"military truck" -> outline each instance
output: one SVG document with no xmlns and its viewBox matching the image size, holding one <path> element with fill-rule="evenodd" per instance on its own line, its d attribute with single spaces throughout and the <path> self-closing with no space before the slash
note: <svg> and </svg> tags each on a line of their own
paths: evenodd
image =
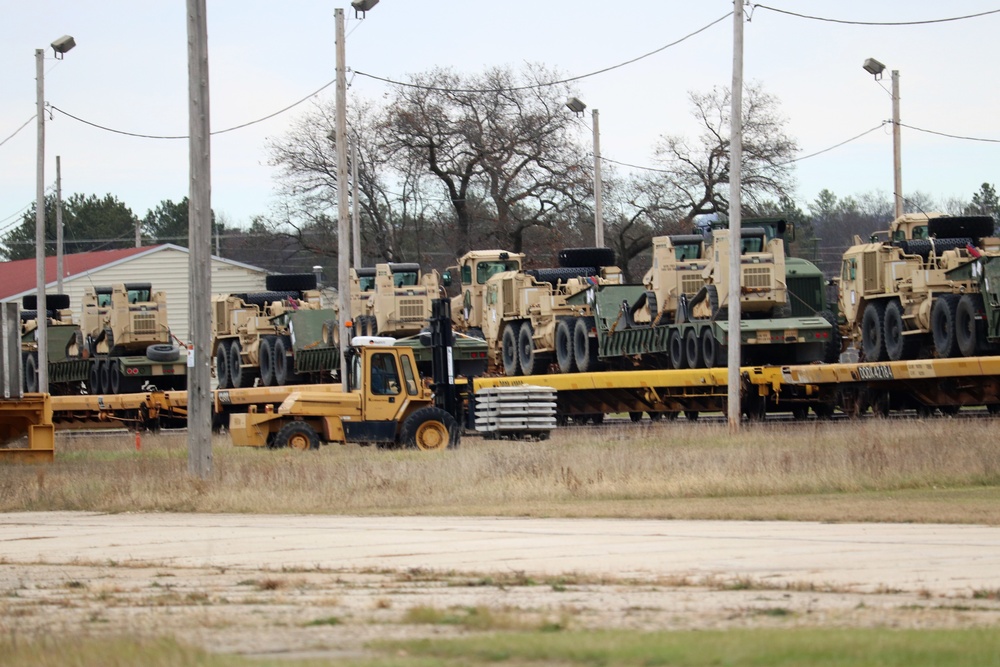
<svg viewBox="0 0 1000 667">
<path fill-rule="evenodd" d="M 983 286 L 974 270 L 983 264 L 973 262 L 978 258 L 1000 255 L 1000 239 L 993 236 L 994 220 L 989 216 L 950 216 L 939 213 L 904 214 L 892 222 L 884 239 L 876 235 L 866 244 L 857 236 L 855 242 L 843 255 L 839 291 L 839 304 L 842 334 L 859 348 L 861 360 L 872 362 L 932 357 L 972 356 L 982 351 L 975 333 L 984 322 Z"/>
<path fill-rule="evenodd" d="M 511 376 L 543 373 L 556 360 L 566 373 L 576 368 L 575 360 L 570 352 L 573 333 L 562 321 L 590 315 L 590 304 L 568 304 L 568 298 L 594 284 L 620 284 L 622 271 L 614 265 L 614 251 L 606 248 L 569 248 L 558 252 L 559 267 L 521 270 L 523 255 L 497 251 L 480 251 L 467 254 L 460 259 L 462 293 L 453 299 L 452 312 L 458 311 L 456 326 L 474 335 L 482 335 L 489 347 L 491 363 Z"/>
<path fill-rule="evenodd" d="M 721 366 L 727 359 L 728 329 L 730 230 L 721 228 L 712 229 L 712 243 L 701 245 L 690 235 L 654 238 L 654 264 L 643 285 L 595 285 L 569 299 L 570 304 L 591 304 L 594 317 L 584 321 L 581 334 L 574 338 L 573 352 L 578 367 L 590 368 L 599 362 L 621 368 L 643 367 L 680 369 Z M 789 364 L 828 360 L 839 348 L 831 315 L 820 313 L 793 317 L 787 281 L 783 239 L 770 235 L 764 227 L 746 227 L 741 230 L 741 274 L 740 278 L 741 346 L 744 364 Z M 701 283 L 696 290 L 698 270 Z"/>
<path fill-rule="evenodd" d="M 70 342 L 67 348 L 67 357 L 91 359 L 88 389 L 92 394 L 115 394 L 142 391 L 184 389 L 186 385 L 186 355 L 174 341 L 167 319 L 166 294 L 161 291 L 154 292 L 150 283 L 136 282 L 86 288 L 83 298 L 81 326 L 82 338 Z"/>
<path fill-rule="evenodd" d="M 426 327 L 430 317 L 432 300 L 440 296 L 440 278 L 437 271 L 423 272 L 417 263 L 379 263 L 372 269 L 352 269 L 351 294 L 351 317 L 354 335 L 405 337 L 416 334 Z"/>
<path fill-rule="evenodd" d="M 215 373 L 220 389 L 253 386 L 258 379 L 263 387 L 305 383 L 314 383 L 332 379 L 332 372 L 340 367 L 339 339 L 336 310 L 323 306 L 314 274 L 275 274 L 265 278 L 265 292 L 218 295 L 213 298 L 212 349 L 215 360 Z"/>
<path fill-rule="evenodd" d="M 72 358 L 69 353 L 82 347 L 82 335 L 80 327 L 74 320 L 69 295 L 50 294 L 46 296 L 47 314 L 47 331 L 48 382 L 50 395 L 80 393 L 89 377 L 91 364 L 88 358 Z M 37 296 L 27 294 L 23 299 L 20 313 L 21 347 L 23 375 L 23 391 L 31 393 L 38 391 L 38 327 Z"/>
</svg>

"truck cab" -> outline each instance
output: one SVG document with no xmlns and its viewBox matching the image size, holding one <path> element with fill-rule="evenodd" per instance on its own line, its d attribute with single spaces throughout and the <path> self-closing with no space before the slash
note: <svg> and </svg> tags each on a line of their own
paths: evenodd
<svg viewBox="0 0 1000 667">
<path fill-rule="evenodd" d="M 456 273 L 459 277 L 461 293 L 452 299 L 452 311 L 454 324 L 462 330 L 476 329 L 483 330 L 484 320 L 486 289 L 486 284 L 493 276 L 506 272 L 520 272 L 525 255 L 501 250 L 483 250 L 469 252 L 462 256 L 457 267 L 450 267 L 442 277 L 442 284 L 446 287 L 452 286 Z"/>
</svg>

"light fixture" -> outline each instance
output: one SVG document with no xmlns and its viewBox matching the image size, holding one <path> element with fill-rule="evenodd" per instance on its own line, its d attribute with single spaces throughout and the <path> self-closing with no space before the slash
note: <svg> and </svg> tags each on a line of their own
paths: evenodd
<svg viewBox="0 0 1000 667">
<path fill-rule="evenodd" d="M 360 16 L 363 17 L 366 12 L 378 4 L 379 0 L 353 0 L 351 4 L 355 11 L 356 17 Z"/>
<path fill-rule="evenodd" d="M 566 106 L 577 115 L 582 115 L 583 111 L 585 110 L 587 105 L 576 97 L 571 97 L 566 101 Z"/>
<path fill-rule="evenodd" d="M 876 79 L 880 79 L 881 75 L 885 68 L 885 65 L 878 61 L 872 58 L 867 58 L 863 65 L 863 69 L 873 75 Z"/>
<path fill-rule="evenodd" d="M 64 54 L 75 47 L 76 43 L 73 37 L 69 35 L 64 35 L 51 43 L 51 47 L 53 48 L 56 59 L 61 59 Z"/>
</svg>

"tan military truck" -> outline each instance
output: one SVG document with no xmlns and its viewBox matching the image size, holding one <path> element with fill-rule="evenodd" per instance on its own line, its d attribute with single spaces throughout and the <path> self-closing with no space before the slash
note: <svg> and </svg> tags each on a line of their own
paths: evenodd
<svg viewBox="0 0 1000 667">
<path fill-rule="evenodd" d="M 501 251 L 479 251 L 468 253 L 461 258 L 458 267 L 462 282 L 461 293 L 453 299 L 452 310 L 456 326 L 459 330 L 482 336 L 488 344 L 491 363 L 509 376 L 544 373 L 554 360 L 563 372 L 571 372 L 580 366 L 574 352 L 574 338 L 590 336 L 594 324 L 589 304 L 569 304 L 566 299 L 594 284 L 620 284 L 622 271 L 614 265 L 614 251 L 606 248 L 571 248 L 560 251 L 558 268 L 521 270 L 523 255 Z M 585 369 L 590 368 L 589 357 L 583 363 Z"/>
<path fill-rule="evenodd" d="M 120 283 L 107 287 L 87 287 L 83 296 L 81 325 L 84 349 L 72 344 L 67 348 L 68 356 L 79 357 L 89 356 L 92 361 L 88 386 L 91 393 L 114 394 L 138 391 L 181 389 L 186 387 L 186 357 L 175 343 L 169 327 L 165 291 L 153 291 L 151 283 Z"/>
<path fill-rule="evenodd" d="M 89 377 L 90 361 L 81 357 L 79 351 L 83 349 L 83 338 L 80 326 L 74 319 L 69 295 L 49 293 L 46 298 L 47 314 L 47 326 L 48 386 L 50 394 L 79 394 Z M 21 348 L 23 375 L 23 390 L 29 393 L 38 392 L 38 323 L 37 298 L 34 294 L 23 296 L 20 314 Z"/>
<path fill-rule="evenodd" d="M 336 332 L 336 310 L 324 307 L 314 274 L 278 274 L 267 276 L 265 285 L 268 291 L 256 293 L 240 293 L 213 296 L 212 311 L 213 348 L 216 378 L 221 389 L 253 386 L 258 377 L 262 386 L 314 383 L 331 378 L 331 372 L 340 366 Z"/>
<path fill-rule="evenodd" d="M 431 315 L 432 301 L 441 295 L 440 277 L 437 271 L 424 272 L 417 263 L 379 263 L 372 269 L 358 269 L 352 274 L 351 293 L 351 318 L 355 335 L 404 337 L 416 334 L 426 327 Z"/>
<path fill-rule="evenodd" d="M 855 236 L 855 244 L 844 253 L 839 284 L 839 305 L 841 333 L 858 347 L 861 359 L 871 362 L 929 357 L 971 356 L 981 352 L 975 334 L 984 322 L 981 290 L 977 277 L 970 272 L 960 274 L 956 270 L 984 255 L 1000 255 L 1000 239 L 993 236 L 994 222 L 990 216 L 950 216 L 938 213 L 904 215 L 893 222 L 883 238 L 876 234 L 867 244 Z"/>
</svg>

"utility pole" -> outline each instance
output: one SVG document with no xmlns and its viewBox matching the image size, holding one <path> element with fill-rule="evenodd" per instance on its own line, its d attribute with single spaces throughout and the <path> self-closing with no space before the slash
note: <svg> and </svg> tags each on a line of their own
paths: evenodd
<svg viewBox="0 0 1000 667">
<path fill-rule="evenodd" d="M 342 386 L 344 391 L 348 390 L 346 352 L 349 343 L 350 335 L 344 324 L 350 316 L 349 301 L 350 279 L 349 275 L 350 235 L 347 189 L 346 103 L 346 79 L 344 14 L 342 8 L 335 8 L 336 38 L 336 103 L 335 137 L 337 161 L 338 219 L 338 280 L 339 316 L 341 356 L 340 370 Z"/>
<path fill-rule="evenodd" d="M 893 127 L 894 184 L 895 194 L 895 215 L 897 219 L 902 216 L 904 211 L 901 169 L 901 138 L 900 113 L 899 71 L 893 69 L 891 74 Z"/>
<path fill-rule="evenodd" d="M 211 439 L 212 397 L 210 389 L 211 255 L 211 178 L 209 81 L 206 0 L 187 0 L 188 69 L 189 79 L 189 272 L 190 286 L 189 333 L 195 349 L 188 351 L 188 469 L 191 474 L 207 480 L 212 470 L 212 446 Z"/>
<path fill-rule="evenodd" d="M 734 13 L 733 34 L 734 38 L 731 101 L 730 178 L 729 216 L 730 248 L 728 299 L 728 324 L 727 397 L 729 430 L 732 434 L 739 430 L 742 410 L 741 397 L 741 289 L 741 171 L 742 149 L 742 92 L 743 70 L 743 0 L 734 0 Z"/>
<path fill-rule="evenodd" d="M 57 272 L 57 293 L 63 294 L 63 284 L 64 268 L 63 264 L 64 248 L 64 233 L 62 213 L 61 182 L 61 157 L 56 155 L 56 231 L 57 235 L 56 244 L 57 260 L 56 264 Z"/>
<path fill-rule="evenodd" d="M 44 91 L 44 49 L 35 49 L 36 76 L 37 154 L 36 187 L 36 243 L 37 327 L 36 331 L 38 360 L 37 366 L 38 384 L 38 392 L 48 393 L 48 378 L 47 303 L 45 289 L 46 284 L 45 259 L 45 221 L 44 176 L 45 126 Z"/>
<path fill-rule="evenodd" d="M 353 253 L 353 265 L 356 270 L 362 267 L 359 209 L 359 202 L 358 195 L 359 191 L 358 178 L 358 165 L 357 160 L 358 150 L 357 146 L 359 138 L 355 131 L 354 140 L 351 145 L 352 151 L 351 161 L 352 169 L 352 231 Z"/>
<path fill-rule="evenodd" d="M 595 245 L 598 247 L 605 247 L 602 195 L 601 156 L 599 122 L 599 112 L 596 108 L 592 110 L 593 134 L 594 164 L 595 221 Z"/>
</svg>

